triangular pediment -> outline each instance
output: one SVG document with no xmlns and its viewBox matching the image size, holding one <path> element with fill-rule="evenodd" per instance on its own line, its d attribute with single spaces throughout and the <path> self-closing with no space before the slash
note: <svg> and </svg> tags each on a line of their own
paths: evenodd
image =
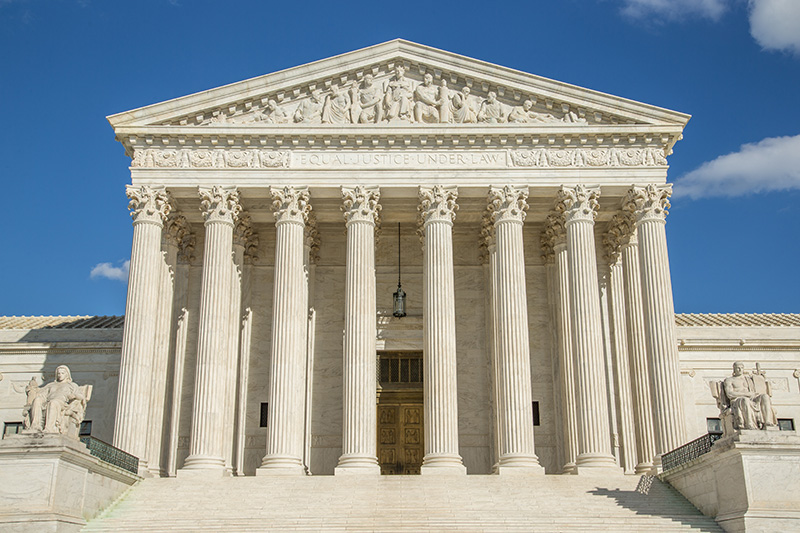
<svg viewBox="0 0 800 533">
<path fill-rule="evenodd" d="M 343 127 L 358 128 L 367 125 L 433 126 L 481 124 L 485 126 L 504 124 L 527 128 L 553 127 L 590 128 L 621 125 L 683 127 L 689 119 L 688 115 L 598 92 L 402 40 L 394 40 L 363 49 L 210 90 L 110 116 L 109 120 L 114 128 L 201 128 L 228 127 L 286 129 L 298 126 Z"/>
</svg>

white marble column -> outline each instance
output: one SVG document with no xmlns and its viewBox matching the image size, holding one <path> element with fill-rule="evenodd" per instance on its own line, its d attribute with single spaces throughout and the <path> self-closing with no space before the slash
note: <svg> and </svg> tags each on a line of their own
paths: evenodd
<svg viewBox="0 0 800 533">
<path fill-rule="evenodd" d="M 174 332 L 173 312 L 178 249 L 188 230 L 186 219 L 182 215 L 171 213 L 162 232 L 162 245 L 160 266 L 161 278 L 157 296 L 158 306 L 152 375 L 148 441 L 148 469 L 153 476 L 167 476 L 166 462 L 168 435 L 168 413 L 167 409 L 168 379 L 171 364 L 170 359 L 171 337 Z"/>
<path fill-rule="evenodd" d="M 488 196 L 489 210 L 495 233 L 497 290 L 496 299 L 497 325 L 497 374 L 499 411 L 501 419 L 499 439 L 500 451 L 497 472 L 501 474 L 519 472 L 544 473 L 534 450 L 530 356 L 528 329 L 527 298 L 522 230 L 527 206 L 527 188 L 504 187 L 500 188 L 491 188 Z"/>
<path fill-rule="evenodd" d="M 336 474 L 380 474 L 376 448 L 376 300 L 375 277 L 375 228 L 380 209 L 378 189 L 359 186 L 353 188 L 342 188 L 343 208 L 347 231 L 345 295 L 345 321 L 343 345 L 343 450 L 335 471 Z"/>
<path fill-rule="evenodd" d="M 563 422 L 564 462 L 561 473 L 574 475 L 578 450 L 577 401 L 575 386 L 575 364 L 572 345 L 572 331 L 570 295 L 569 266 L 564 215 L 548 215 L 545 231 L 552 234 L 552 247 L 554 256 L 556 284 L 556 326 L 558 342 L 560 393 Z"/>
<path fill-rule="evenodd" d="M 644 187 L 632 187 L 624 202 L 624 208 L 635 215 L 639 246 L 643 304 L 651 385 L 656 451 L 658 457 L 686 443 L 685 420 L 683 410 L 674 308 L 665 229 L 665 218 L 670 207 L 669 198 L 672 192 L 671 186 L 658 186 L 651 184 Z"/>
<path fill-rule="evenodd" d="M 225 473 L 225 463 L 223 446 L 226 420 L 225 411 L 227 404 L 225 396 L 228 373 L 227 355 L 229 351 L 230 312 L 233 229 L 241 210 L 237 189 L 214 186 L 209 189 L 199 188 L 200 206 L 205 222 L 205 239 L 198 332 L 198 341 L 189 454 L 180 473 L 194 470 Z"/>
<path fill-rule="evenodd" d="M 629 215 L 620 217 L 617 221 L 620 233 L 620 247 L 623 269 L 625 308 L 632 396 L 637 447 L 637 462 L 635 473 L 639 474 L 651 471 L 655 454 L 655 444 L 653 431 L 652 406 L 645 331 L 637 234 L 633 217 Z"/>
<path fill-rule="evenodd" d="M 288 186 L 281 189 L 272 189 L 273 209 L 276 221 L 276 248 L 270 369 L 269 406 L 266 452 L 257 475 L 304 475 L 303 458 L 304 434 L 304 385 L 306 354 L 307 312 L 304 265 L 304 228 L 311 208 L 307 189 L 298 189 Z"/>
<path fill-rule="evenodd" d="M 419 192 L 421 221 L 424 238 L 423 322 L 424 370 L 423 386 L 425 421 L 425 453 L 421 470 L 422 474 L 455 473 L 466 473 L 458 449 L 458 426 L 454 279 L 453 268 L 452 225 L 455 217 L 457 192 L 456 188 L 446 188 L 437 185 L 432 188 L 420 187 Z"/>
<path fill-rule="evenodd" d="M 497 283 L 497 270 L 496 262 L 497 258 L 494 227 L 488 209 L 483 216 L 481 232 L 481 245 L 485 250 L 485 278 L 487 286 L 487 311 L 486 316 L 487 342 L 489 349 L 491 405 L 493 426 L 492 437 L 492 472 L 496 474 L 499 462 L 500 446 L 501 418 L 499 409 L 498 360 L 497 334 L 498 328 L 496 307 Z"/>
<path fill-rule="evenodd" d="M 564 213 L 568 253 L 573 347 L 576 366 L 576 377 L 578 436 L 578 454 L 575 462 L 578 473 L 595 468 L 616 468 L 616 463 L 611 451 L 605 370 L 605 363 L 603 353 L 601 316 L 594 232 L 594 222 L 598 207 L 599 189 L 588 189 L 580 184 L 573 188 L 562 187 L 558 194 L 556 205 L 557 210 Z"/>
<path fill-rule="evenodd" d="M 150 389 L 158 307 L 157 295 L 160 285 L 161 235 L 164 222 L 171 210 L 170 198 L 164 189 L 128 186 L 126 190 L 134 228 L 120 366 L 119 389 L 117 402 L 113 445 L 139 458 L 139 469 L 141 473 L 147 472 L 147 444 Z"/>
</svg>

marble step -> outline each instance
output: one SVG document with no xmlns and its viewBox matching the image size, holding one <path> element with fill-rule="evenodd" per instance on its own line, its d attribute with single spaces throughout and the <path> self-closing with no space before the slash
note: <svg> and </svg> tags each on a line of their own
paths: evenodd
<svg viewBox="0 0 800 533">
<path fill-rule="evenodd" d="M 637 492 L 638 476 L 613 476 L 606 479 L 577 476 L 542 476 L 520 477 L 476 476 L 445 478 L 410 476 L 367 478 L 319 476 L 298 478 L 261 477 L 208 479 L 146 479 L 132 489 L 109 510 L 86 526 L 85 531 L 504 531 L 701 531 L 718 532 L 722 531 L 712 519 L 703 516 L 677 492 L 655 479 L 647 495 Z"/>
</svg>

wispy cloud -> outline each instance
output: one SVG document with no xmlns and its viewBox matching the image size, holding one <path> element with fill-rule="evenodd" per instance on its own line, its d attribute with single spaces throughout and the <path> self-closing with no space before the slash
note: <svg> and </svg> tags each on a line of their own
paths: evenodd
<svg viewBox="0 0 800 533">
<path fill-rule="evenodd" d="M 794 136 L 767 138 L 759 142 L 742 145 L 738 151 L 718 157 L 704 164 L 675 181 L 674 195 L 693 198 L 740 196 L 755 193 L 794 189 L 800 189 L 800 135 Z"/>
<path fill-rule="evenodd" d="M 750 33 L 760 46 L 766 50 L 788 51 L 800 56 L 800 0 L 749 0 L 749 7 Z"/>
<path fill-rule="evenodd" d="M 99 263 L 93 267 L 90 273 L 90 279 L 105 278 L 124 282 L 128 282 L 128 279 L 130 261 L 126 260 L 115 266 L 109 262 L 105 262 Z"/>
<path fill-rule="evenodd" d="M 681 20 L 690 16 L 698 16 L 716 21 L 724 14 L 732 0 L 622 0 L 623 5 L 622 10 L 623 14 L 632 18 L 649 22 L 656 23 L 667 21 Z"/>
</svg>

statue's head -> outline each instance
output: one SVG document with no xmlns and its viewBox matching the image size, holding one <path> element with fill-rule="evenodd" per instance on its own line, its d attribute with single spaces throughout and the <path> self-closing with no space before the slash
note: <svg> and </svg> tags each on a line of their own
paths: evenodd
<svg viewBox="0 0 800 533">
<path fill-rule="evenodd" d="M 395 74 L 398 79 L 404 77 L 405 69 L 402 65 L 397 65 L 395 68 Z"/>
<path fill-rule="evenodd" d="M 496 92 L 492 91 L 491 90 L 488 94 L 488 98 L 489 102 L 494 103 L 494 102 L 496 99 Z"/>
<path fill-rule="evenodd" d="M 740 361 L 737 361 L 733 363 L 733 375 L 735 376 L 739 376 L 743 374 L 744 372 L 744 363 Z"/>
<path fill-rule="evenodd" d="M 433 77 L 430 73 L 426 73 L 423 78 L 425 86 L 431 85 L 433 81 Z"/>
<path fill-rule="evenodd" d="M 370 87 L 372 84 L 374 79 L 372 74 L 366 74 L 364 77 L 364 83 L 365 87 Z"/>
<path fill-rule="evenodd" d="M 277 109 L 277 103 L 274 99 L 270 99 L 268 102 L 267 106 L 269 110 L 273 111 Z"/>
<path fill-rule="evenodd" d="M 469 87 L 464 87 L 462 91 L 462 92 L 465 96 L 470 94 L 471 91 Z"/>
<path fill-rule="evenodd" d="M 528 99 L 529 100 L 525 100 L 523 104 L 523 109 L 526 111 L 530 110 L 533 106 L 533 102 L 532 101 Z"/>
<path fill-rule="evenodd" d="M 70 371 L 68 367 L 64 365 L 61 365 L 56 368 L 55 375 L 56 381 L 61 382 L 66 382 L 68 383 L 72 381 Z"/>
</svg>

